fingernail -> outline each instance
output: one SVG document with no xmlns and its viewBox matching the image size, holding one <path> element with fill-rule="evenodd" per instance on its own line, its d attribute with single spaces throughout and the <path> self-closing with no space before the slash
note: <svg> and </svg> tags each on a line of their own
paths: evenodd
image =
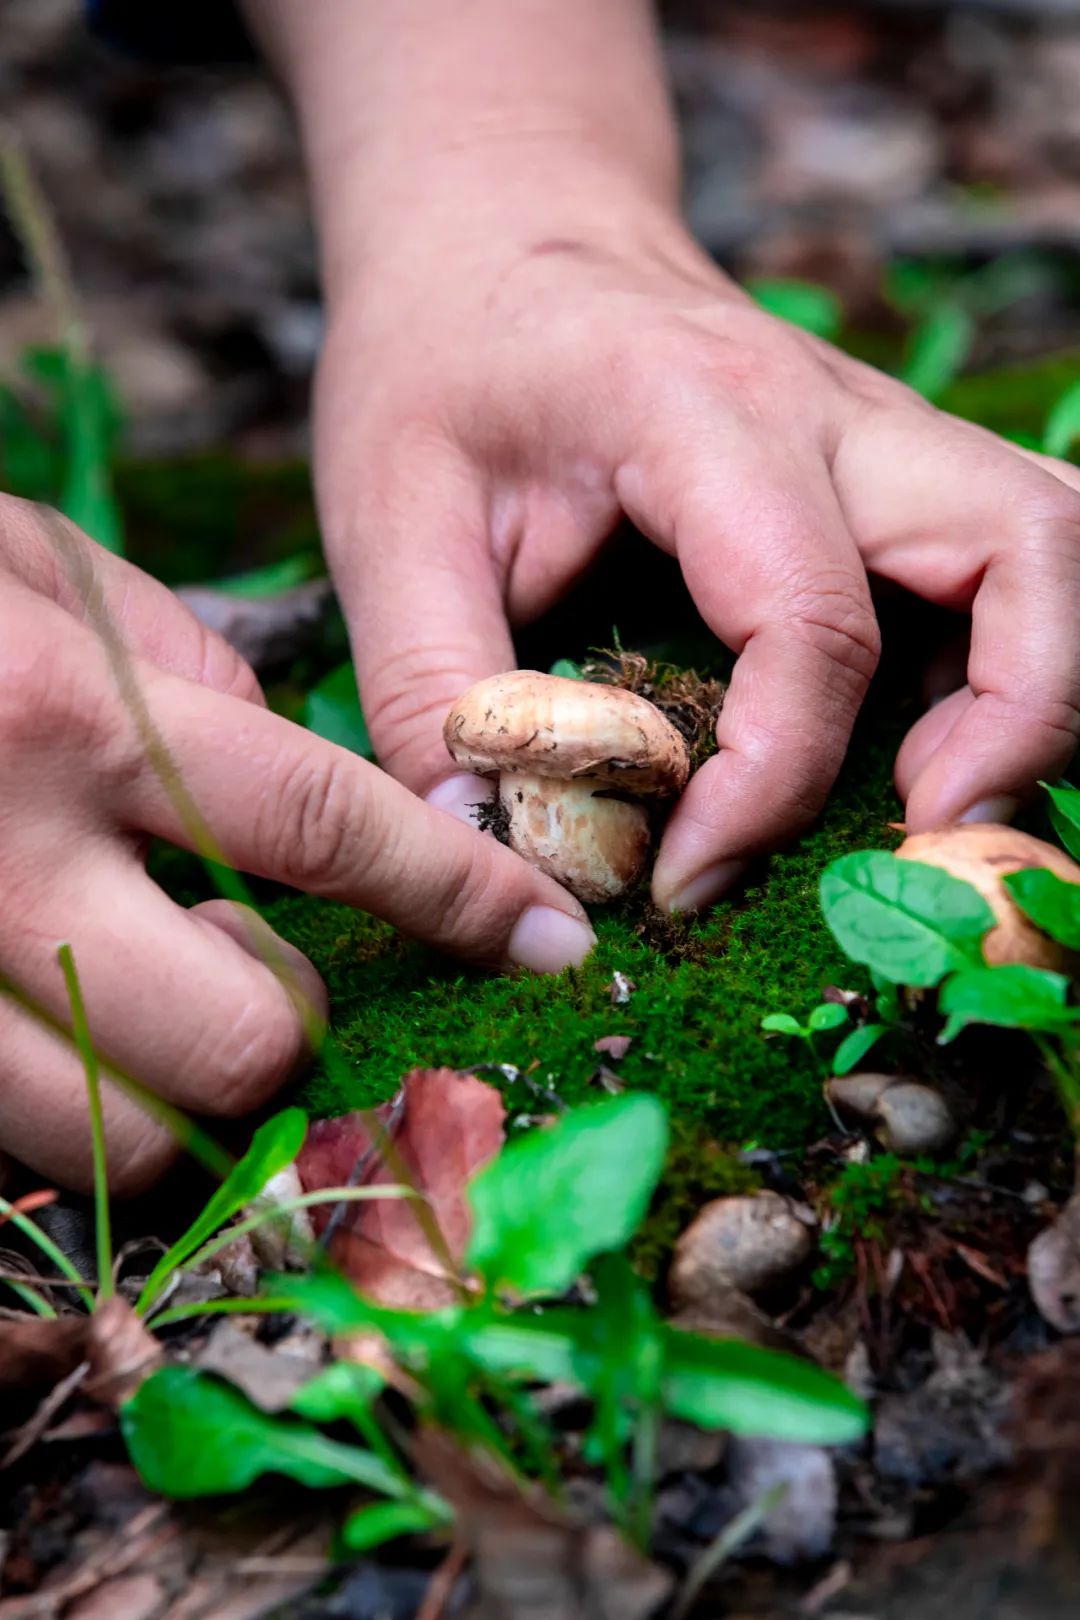
<svg viewBox="0 0 1080 1620">
<path fill-rule="evenodd" d="M 508 943 L 507 952 L 511 963 L 537 973 L 556 973 L 567 967 L 579 965 L 596 945 L 596 936 L 588 924 L 552 907 L 534 906 L 524 912 L 513 929 Z"/>
<path fill-rule="evenodd" d="M 1009 823 L 1020 809 L 1020 800 L 1011 796 L 1003 795 L 982 800 L 972 806 L 958 818 L 959 823 Z"/>
<path fill-rule="evenodd" d="M 737 884 L 749 869 L 749 862 L 732 858 L 705 869 L 668 899 L 666 906 L 667 911 L 694 912 L 704 909 Z"/>
<path fill-rule="evenodd" d="M 445 811 L 466 824 L 477 825 L 477 806 L 490 803 L 495 795 L 495 783 L 472 773 L 460 773 L 446 779 L 435 786 L 426 796 L 426 802 L 432 807 Z"/>
</svg>

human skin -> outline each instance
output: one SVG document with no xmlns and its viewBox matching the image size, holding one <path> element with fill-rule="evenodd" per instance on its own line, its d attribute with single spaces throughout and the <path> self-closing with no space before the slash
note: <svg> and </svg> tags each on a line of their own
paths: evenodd
<svg viewBox="0 0 1080 1620">
<path fill-rule="evenodd" d="M 664 908 L 701 908 L 738 880 L 749 859 L 789 838 L 821 810 L 880 652 L 869 575 L 973 618 L 966 683 L 916 722 L 897 756 L 896 779 L 912 832 L 965 819 L 1000 819 L 1072 757 L 1080 724 L 1080 472 L 941 413 L 897 382 L 757 309 L 693 242 L 679 213 L 677 142 L 647 0 L 463 0 L 450 9 L 432 0 L 246 0 L 246 12 L 298 108 L 321 241 L 328 325 L 317 390 L 316 472 L 325 543 L 351 629 L 365 711 L 381 762 L 419 795 L 464 814 L 483 786 L 454 776 L 440 738 L 446 708 L 473 681 L 515 665 L 511 628 L 542 613 L 586 568 L 624 515 L 678 560 L 693 601 L 716 636 L 739 656 L 718 728 L 719 753 L 696 773 L 667 827 L 654 872 L 653 897 Z"/>
<path fill-rule="evenodd" d="M 325 1013 L 324 990 L 312 965 L 246 909 L 217 900 L 185 911 L 148 878 L 143 859 L 150 836 L 205 850 L 205 830 L 235 867 L 374 912 L 435 945 L 491 967 L 553 970 L 584 959 L 594 940 L 581 907 L 566 891 L 472 828 L 423 803 L 387 774 L 268 711 L 253 673 L 226 643 L 204 629 L 168 589 L 96 546 L 55 512 L 0 496 L 0 981 L 23 998 L 0 994 L 0 1149 L 64 1185 L 88 1186 L 91 1175 L 85 1084 L 73 1047 L 48 1022 L 68 1024 L 68 1002 L 56 948 L 70 941 L 98 1054 L 182 1109 L 219 1116 L 243 1115 L 267 1100 L 304 1058 Z M 176 1142 L 135 1102 L 108 1085 L 105 1106 L 111 1187 L 129 1193 L 154 1181 L 177 1151 Z"/>
</svg>

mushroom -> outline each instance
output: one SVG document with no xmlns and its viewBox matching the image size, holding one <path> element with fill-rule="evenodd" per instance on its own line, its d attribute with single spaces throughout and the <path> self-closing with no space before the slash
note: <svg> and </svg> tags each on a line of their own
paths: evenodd
<svg viewBox="0 0 1080 1620">
<path fill-rule="evenodd" d="M 675 727 L 647 700 L 624 689 L 531 671 L 516 671 L 488 678 L 469 689 L 452 707 L 443 729 L 447 748 L 458 765 L 481 775 L 497 777 L 509 846 L 587 903 L 611 900 L 626 892 L 644 869 L 650 841 L 649 817 L 642 798 L 676 795 L 686 783 L 690 767 L 687 745 Z"/>
<path fill-rule="evenodd" d="M 903 1076 L 870 1073 L 831 1078 L 825 1088 L 828 1101 L 839 1113 L 873 1129 L 875 1136 L 886 1150 L 905 1156 L 937 1153 L 947 1148 L 956 1137 L 958 1126 L 948 1102 L 937 1090 L 926 1084 Z"/>
<path fill-rule="evenodd" d="M 1044 934 L 1021 912 L 1001 879 L 1005 875 L 1025 868 L 1046 868 L 1065 881 L 1080 884 L 1080 867 L 1058 848 L 1006 825 L 972 823 L 908 837 L 896 852 L 897 857 L 937 866 L 976 887 L 992 908 L 998 924 L 986 936 L 983 946 L 986 961 L 992 964 L 1021 963 L 1035 967 L 1067 972 L 1076 967 L 1077 955 Z"/>
</svg>

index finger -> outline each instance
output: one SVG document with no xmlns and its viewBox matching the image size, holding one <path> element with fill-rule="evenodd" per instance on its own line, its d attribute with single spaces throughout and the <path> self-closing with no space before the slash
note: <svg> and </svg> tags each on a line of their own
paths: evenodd
<svg viewBox="0 0 1080 1620">
<path fill-rule="evenodd" d="M 781 471 L 754 441 L 725 445 L 722 456 L 708 448 L 669 459 L 680 480 L 680 493 L 662 489 L 634 519 L 674 547 L 696 605 L 710 628 L 739 655 L 716 729 L 720 752 L 693 776 L 666 829 L 653 877 L 653 896 L 664 909 L 694 910 L 709 904 L 737 879 L 749 858 L 786 841 L 818 813 L 844 757 L 853 723 L 877 660 L 879 639 L 866 576 L 822 465 L 813 461 Z M 649 508 L 670 513 L 667 535 L 649 520 Z"/>
<path fill-rule="evenodd" d="M 279 716 L 141 665 L 136 670 L 142 696 L 172 760 L 175 781 L 148 758 L 128 789 L 120 811 L 132 826 L 198 851 L 200 839 L 186 801 L 195 806 L 227 861 L 237 868 L 372 912 L 426 942 L 487 965 L 553 972 L 582 961 L 596 941 L 581 905 L 558 884 L 536 871 L 494 839 L 425 804 L 381 770 Z"/>
</svg>

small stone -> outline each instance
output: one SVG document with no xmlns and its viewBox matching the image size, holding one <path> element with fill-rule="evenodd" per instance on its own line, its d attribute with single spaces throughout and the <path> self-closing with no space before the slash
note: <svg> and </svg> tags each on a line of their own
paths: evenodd
<svg viewBox="0 0 1080 1620">
<path fill-rule="evenodd" d="M 807 1259 L 814 1245 L 814 1218 L 811 1211 L 768 1189 L 755 1194 L 724 1197 L 708 1203 L 678 1240 L 668 1282 L 673 1303 L 679 1307 L 705 1302 L 717 1289 L 733 1288 L 752 1296 L 768 1292 L 789 1278 Z"/>
<path fill-rule="evenodd" d="M 1035 1238 L 1028 1249 L 1027 1262 L 1028 1282 L 1034 1302 L 1043 1318 L 1060 1333 L 1068 1335 L 1080 1333 L 1080 1192 L 1072 1196 L 1054 1222 Z"/>
<path fill-rule="evenodd" d="M 940 1093 L 926 1084 L 900 1076 L 866 1073 L 830 1079 L 826 1086 L 826 1095 L 830 1104 L 839 1114 L 871 1129 L 883 1147 L 903 1157 L 944 1151 L 955 1139 L 958 1127 L 948 1103 Z"/>
</svg>

